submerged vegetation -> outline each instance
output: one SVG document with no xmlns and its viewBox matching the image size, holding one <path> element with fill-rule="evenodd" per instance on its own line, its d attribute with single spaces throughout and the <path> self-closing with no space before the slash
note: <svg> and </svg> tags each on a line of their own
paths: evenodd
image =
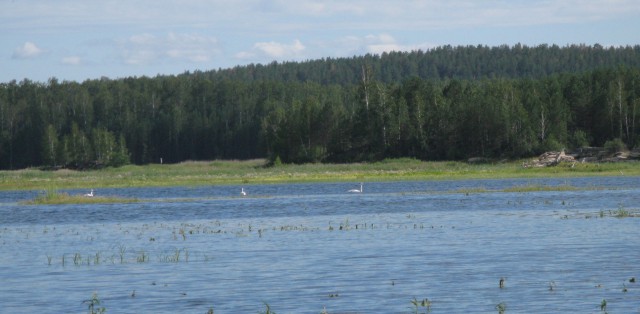
<svg viewBox="0 0 640 314">
<path fill-rule="evenodd" d="M 268 184 L 272 183 L 372 181 L 429 180 L 516 178 L 602 176 L 640 176 L 640 163 L 634 162 L 604 163 L 590 163 L 542 168 L 522 168 L 522 161 L 479 164 L 472 164 L 464 162 L 427 162 L 414 159 L 389 159 L 378 162 L 347 164 L 291 164 L 269 165 L 266 160 L 259 159 L 243 161 L 203 161 L 172 164 L 129 165 L 117 168 L 81 171 L 68 170 L 46 171 L 35 169 L 28 169 L 12 171 L 0 171 L 0 190 L 35 190 L 81 188 L 163 186 L 176 186 L 230 184 Z"/>
</svg>

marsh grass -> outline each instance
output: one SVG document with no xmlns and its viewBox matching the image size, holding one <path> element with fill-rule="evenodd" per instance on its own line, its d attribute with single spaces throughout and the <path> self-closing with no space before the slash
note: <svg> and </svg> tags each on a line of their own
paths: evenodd
<svg viewBox="0 0 640 314">
<path fill-rule="evenodd" d="M 522 160 L 501 163 L 483 164 L 471 164 L 453 161 L 431 161 L 427 162 L 408 158 L 401 158 L 369 163 L 335 164 L 283 164 L 275 166 L 267 166 L 267 162 L 261 159 L 242 161 L 193 161 L 171 164 L 127 165 L 123 167 L 84 171 L 65 170 L 47 171 L 28 169 L 9 171 L 0 171 L 0 190 L 35 189 L 43 189 L 53 185 L 58 188 L 113 187 L 172 186 L 228 184 L 257 184 L 280 183 L 321 182 L 425 180 L 478 179 L 513 178 L 602 176 L 640 175 L 640 162 L 589 164 L 577 164 L 573 167 L 561 165 L 543 168 L 522 168 Z"/>
<path fill-rule="evenodd" d="M 535 192 L 556 191 L 572 191 L 583 190 L 580 188 L 569 185 L 546 186 L 544 185 L 525 185 L 523 186 L 516 186 L 508 188 L 503 189 L 502 192 Z M 592 189 L 591 187 L 586 189 Z"/>
<path fill-rule="evenodd" d="M 625 218 L 636 217 L 640 217 L 640 210 L 636 209 L 627 209 L 622 206 L 619 206 L 617 210 L 610 211 L 610 216 L 617 218 Z"/>
<path fill-rule="evenodd" d="M 89 197 L 82 195 L 71 195 L 67 193 L 58 191 L 54 189 L 49 189 L 44 192 L 39 194 L 35 199 L 27 201 L 21 202 L 21 204 L 30 205 L 49 205 L 72 204 L 98 204 L 121 203 L 132 203 L 139 202 L 139 200 L 134 198 L 127 198 L 111 197 L 99 196 Z"/>
<path fill-rule="evenodd" d="M 497 190 L 493 190 L 482 187 L 472 188 L 465 188 L 459 189 L 454 191 L 454 193 L 462 193 L 467 195 L 471 194 L 490 193 L 500 192 L 509 193 L 522 193 L 533 192 L 568 191 L 595 190 L 600 190 L 603 188 L 595 187 L 577 187 L 565 184 L 563 185 L 557 185 L 551 186 L 545 185 L 532 184 L 528 185 L 523 185 L 515 186 Z"/>
</svg>

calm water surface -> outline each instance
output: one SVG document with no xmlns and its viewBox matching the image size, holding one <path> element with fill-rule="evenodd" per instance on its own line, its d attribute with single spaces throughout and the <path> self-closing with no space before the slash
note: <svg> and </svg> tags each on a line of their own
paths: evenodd
<svg viewBox="0 0 640 314">
<path fill-rule="evenodd" d="M 640 205 L 640 177 L 445 181 L 364 183 L 364 193 L 350 194 L 346 190 L 359 187 L 359 182 L 343 183 L 244 186 L 249 196 L 239 197 L 240 186 L 218 186 L 159 188 L 97 189 L 96 194 L 145 199 L 139 204 L 21 206 L 18 202 L 34 198 L 39 191 L 0 192 L 0 313 L 87 313 L 88 305 L 84 302 L 95 292 L 108 313 L 205 313 L 212 307 L 216 313 L 264 313 L 267 304 L 277 313 L 383 313 L 413 313 L 412 299 L 431 299 L 431 313 L 496 313 L 498 303 L 506 304 L 507 313 L 599 313 L 602 300 L 606 300 L 608 313 L 640 313 L 640 217 L 614 218 L 619 209 L 637 213 Z M 576 191 L 502 192 L 507 188 L 532 185 L 548 186 L 567 185 L 580 188 Z M 505 278 L 505 287 L 499 288 L 499 278 Z M 87 191 L 66 191 L 78 195 Z"/>
</svg>

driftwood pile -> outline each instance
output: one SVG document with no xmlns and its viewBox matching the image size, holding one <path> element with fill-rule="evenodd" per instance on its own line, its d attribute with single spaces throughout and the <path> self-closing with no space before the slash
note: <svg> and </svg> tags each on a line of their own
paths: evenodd
<svg viewBox="0 0 640 314">
<path fill-rule="evenodd" d="M 573 166 L 578 162 L 582 163 L 589 162 L 619 162 L 640 159 L 640 150 L 624 151 L 613 153 L 607 151 L 603 148 L 599 147 L 583 147 L 567 155 L 564 151 L 556 152 L 552 151 L 543 153 L 536 159 L 529 162 L 524 162 L 522 167 L 543 167 L 554 166 L 562 162 L 572 163 Z"/>
<path fill-rule="evenodd" d="M 554 166 L 562 162 L 570 162 L 575 164 L 576 160 L 573 156 L 565 154 L 565 151 L 555 152 L 546 152 L 539 156 L 538 159 L 532 161 L 528 163 L 524 162 L 523 167 L 527 168 L 532 167 L 543 167 Z"/>
</svg>

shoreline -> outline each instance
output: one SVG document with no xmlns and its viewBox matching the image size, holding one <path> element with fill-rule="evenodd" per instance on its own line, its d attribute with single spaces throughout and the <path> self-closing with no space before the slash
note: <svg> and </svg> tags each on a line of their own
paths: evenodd
<svg viewBox="0 0 640 314">
<path fill-rule="evenodd" d="M 640 176 L 640 162 L 590 163 L 575 164 L 561 163 L 553 167 L 526 168 L 522 167 L 523 160 L 495 163 L 475 164 L 453 161 L 422 161 L 411 159 L 393 159 L 370 163 L 342 164 L 289 164 L 267 167 L 263 159 L 241 161 L 227 160 L 203 161 L 191 161 L 174 164 L 129 165 L 121 167 L 78 171 L 65 169 L 52 171 L 31 169 L 0 171 L 0 190 L 28 190 L 90 188 L 106 188 L 220 185 L 253 184 L 278 184 L 291 183 L 373 181 L 413 181 L 524 178 L 612 176 Z"/>
</svg>

